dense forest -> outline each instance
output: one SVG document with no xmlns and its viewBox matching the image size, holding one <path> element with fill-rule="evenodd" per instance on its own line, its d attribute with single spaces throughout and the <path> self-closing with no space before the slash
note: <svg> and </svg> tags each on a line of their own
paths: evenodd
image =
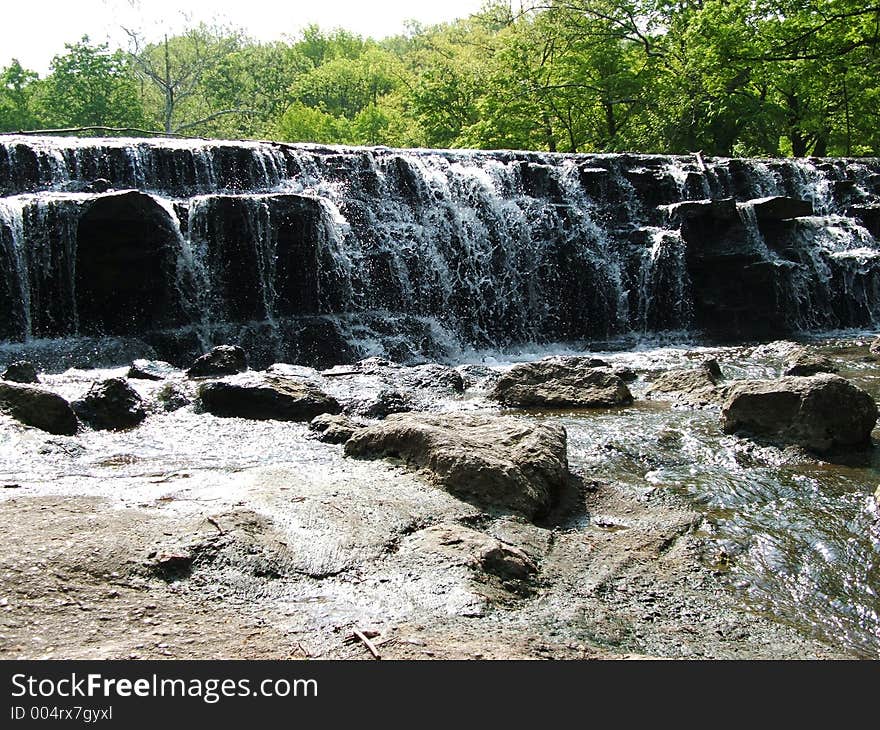
<svg viewBox="0 0 880 730">
<path fill-rule="evenodd" d="M 149 42 L 130 29 L 125 49 L 113 49 L 84 37 L 65 46 L 44 78 L 13 61 L 0 72 L 0 132 L 94 126 L 141 129 L 169 134 L 412 147 L 516 148 L 570 152 L 638 151 L 722 155 L 875 155 L 880 153 L 880 6 L 861 0 L 547 0 L 524 9 L 505 2 L 487 3 L 479 14 L 450 23 L 427 27 L 411 25 L 405 34 L 376 41 L 347 32 L 309 27 L 295 37 L 260 44 L 234 28 L 199 25 L 157 42 Z"/>
</svg>

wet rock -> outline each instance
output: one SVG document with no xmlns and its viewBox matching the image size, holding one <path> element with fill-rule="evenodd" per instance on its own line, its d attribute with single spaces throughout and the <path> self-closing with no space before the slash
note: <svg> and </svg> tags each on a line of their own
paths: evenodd
<svg viewBox="0 0 880 730">
<path fill-rule="evenodd" d="M 631 368 L 623 366 L 614 366 L 612 369 L 612 373 L 621 379 L 625 383 L 633 382 L 638 379 L 638 374 Z"/>
<path fill-rule="evenodd" d="M 720 380 L 720 369 L 716 361 L 710 360 L 696 368 L 674 369 L 660 374 L 651 383 L 646 393 L 646 397 L 654 399 L 672 400 L 684 405 L 698 407 L 718 403 L 723 399 L 726 389 L 717 387 Z"/>
<path fill-rule="evenodd" d="M 338 413 L 341 407 L 336 400 L 311 383 L 297 379 L 268 376 L 262 379 L 253 379 L 240 382 L 210 382 L 202 384 L 198 390 L 199 400 L 206 411 L 221 417 L 236 417 L 257 420 L 308 421 L 323 413 Z"/>
<path fill-rule="evenodd" d="M 187 371 L 187 375 L 191 377 L 203 377 L 227 375 L 235 374 L 247 370 L 247 364 L 245 352 L 241 347 L 224 345 L 215 347 L 209 352 L 199 357 Z"/>
<path fill-rule="evenodd" d="M 383 388 L 374 394 L 358 398 L 347 404 L 345 409 L 347 413 L 354 414 L 368 418 L 384 418 L 391 414 L 408 412 L 414 409 L 409 398 L 398 390 L 391 388 Z"/>
<path fill-rule="evenodd" d="M 309 428 L 318 434 L 317 439 L 326 443 L 340 444 L 348 441 L 357 430 L 365 425 L 344 415 L 324 413 L 317 416 L 310 421 Z"/>
<path fill-rule="evenodd" d="M 416 551 L 433 554 L 455 564 L 462 564 L 476 572 L 499 579 L 509 589 L 522 590 L 522 582 L 532 579 L 538 572 L 538 566 L 523 550 L 465 526 L 452 523 L 443 523 L 418 531 L 410 538 L 408 547 Z"/>
<path fill-rule="evenodd" d="M 74 435 L 77 431 L 78 425 L 76 415 L 68 402 L 57 394 L 29 385 L 0 382 L 0 410 L 24 424 L 58 435 Z"/>
<path fill-rule="evenodd" d="M 759 221 L 776 221 L 793 218 L 813 215 L 812 202 L 783 196 L 769 196 L 763 198 L 755 199 L 747 202 L 753 207 L 756 216 Z"/>
<path fill-rule="evenodd" d="M 869 349 L 870 352 L 875 355 L 880 356 L 880 336 L 870 344 Z"/>
<path fill-rule="evenodd" d="M 612 407 L 631 404 L 633 398 L 625 383 L 616 375 L 604 369 L 591 366 L 590 359 L 579 361 L 541 361 L 516 365 L 498 379 L 489 393 L 489 397 L 507 406 L 530 408 L 593 408 Z"/>
<path fill-rule="evenodd" d="M 146 414 L 141 397 L 124 379 L 112 378 L 94 383 L 84 397 L 72 403 L 72 407 L 80 419 L 96 429 L 105 430 L 119 430 L 134 427 L 146 418 Z"/>
<path fill-rule="evenodd" d="M 478 387 L 485 389 L 495 382 L 502 375 L 499 371 L 486 365 L 478 364 L 467 364 L 456 367 L 456 369 L 462 377 L 466 389 L 473 387 Z"/>
<path fill-rule="evenodd" d="M 865 447 L 871 444 L 871 433 L 878 416 L 877 405 L 869 394 L 841 377 L 829 374 L 820 374 L 809 377 L 783 377 L 776 380 L 751 380 L 739 382 L 732 386 L 721 411 L 721 424 L 725 433 L 740 433 L 779 442 L 795 444 L 818 451 L 827 451 L 837 447 Z"/>
<path fill-rule="evenodd" d="M 827 357 L 817 352 L 804 348 L 800 348 L 792 353 L 786 360 L 783 375 L 788 376 L 811 376 L 820 373 L 834 373 L 838 372 L 838 367 Z"/>
<path fill-rule="evenodd" d="M 555 502 L 568 482 L 566 430 L 555 424 L 530 424 L 514 418 L 455 414 L 432 415 L 422 414 L 393 414 L 381 423 L 359 430 L 345 445 L 345 454 L 354 457 L 372 458 L 386 456 L 399 458 L 411 465 L 424 468 L 435 483 L 461 499 L 486 507 L 498 507 L 519 512 L 532 519 L 546 513 Z"/>
<path fill-rule="evenodd" d="M 18 361 L 9 365 L 3 373 L 2 379 L 9 381 L 28 384 L 34 384 L 40 382 L 34 365 L 28 361 Z"/>
<path fill-rule="evenodd" d="M 191 404 L 192 400 L 179 384 L 171 382 L 167 382 L 156 392 L 156 399 L 164 411 L 169 412 L 178 410 Z"/>
<path fill-rule="evenodd" d="M 459 393 L 464 392 L 465 384 L 461 374 L 452 367 L 438 364 L 426 364 L 402 369 L 399 376 L 402 382 L 412 388 L 435 389 L 447 389 Z"/>
<path fill-rule="evenodd" d="M 725 379 L 723 373 L 717 359 L 713 358 L 708 358 L 701 363 L 702 368 L 706 370 L 715 381 L 716 383 L 719 381 Z"/>
<path fill-rule="evenodd" d="M 736 201 L 732 198 L 714 200 L 710 199 L 698 200 L 690 200 L 661 207 L 665 209 L 672 220 L 680 220 L 705 217 L 725 221 L 735 220 L 737 216 Z"/>
<path fill-rule="evenodd" d="M 138 359 L 133 361 L 129 368 L 127 375 L 128 378 L 149 380 L 154 381 L 161 381 L 172 375 L 175 369 L 172 364 L 159 360 Z"/>
</svg>

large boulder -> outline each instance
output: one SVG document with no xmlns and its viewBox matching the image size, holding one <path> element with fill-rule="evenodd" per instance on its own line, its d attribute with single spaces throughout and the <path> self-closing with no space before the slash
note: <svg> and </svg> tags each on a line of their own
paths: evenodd
<svg viewBox="0 0 880 730">
<path fill-rule="evenodd" d="M 496 381 L 489 393 L 489 397 L 506 406 L 527 408 L 570 409 L 615 407 L 632 403 L 633 397 L 623 380 L 613 373 L 600 367 L 594 367 L 589 359 L 567 359 L 563 361 L 540 361 L 516 365 Z"/>
<path fill-rule="evenodd" d="M 134 427 L 145 419 L 147 414 L 140 396 L 123 378 L 110 378 L 93 384 L 84 397 L 72 403 L 72 407 L 80 419 L 96 429 L 107 430 L 121 430 Z"/>
<path fill-rule="evenodd" d="M 5 380 L 19 383 L 32 384 L 38 383 L 39 379 L 34 365 L 28 361 L 18 361 L 9 365 L 0 377 Z"/>
<path fill-rule="evenodd" d="M 564 428 L 554 424 L 532 423 L 509 417 L 458 414 L 393 414 L 382 422 L 356 431 L 345 445 L 345 454 L 354 457 L 371 458 L 389 456 L 399 458 L 411 465 L 424 468 L 434 483 L 460 498 L 484 507 L 496 507 L 521 513 L 530 518 L 541 516 L 551 508 L 568 481 L 567 436 Z"/>
<path fill-rule="evenodd" d="M 724 433 L 741 433 L 783 443 L 797 444 L 820 452 L 839 447 L 862 447 L 870 445 L 872 431 L 878 416 L 877 404 L 869 394 L 841 377 L 830 374 L 820 374 L 809 377 L 784 377 L 774 380 L 747 380 L 733 385 L 721 410 L 721 422 Z"/>
<path fill-rule="evenodd" d="M 838 368 L 832 360 L 822 354 L 806 348 L 798 348 L 790 354 L 785 363 L 783 375 L 788 376 L 811 376 L 820 373 L 838 373 Z"/>
<path fill-rule="evenodd" d="M 247 370 L 247 362 L 244 350 L 238 346 L 223 345 L 212 348 L 212 350 L 198 358 L 186 372 L 191 377 L 209 377 L 235 374 Z"/>
<path fill-rule="evenodd" d="M 197 391 L 204 410 L 221 417 L 235 417 L 257 420 L 308 421 L 323 413 L 339 413 L 341 404 L 315 385 L 305 380 L 272 376 L 260 379 L 251 379 L 239 382 L 227 382 L 215 381 L 202 384 Z"/>
<path fill-rule="evenodd" d="M 0 382 L 0 410 L 24 424 L 58 435 L 71 435 L 77 432 L 78 424 L 76 416 L 69 403 L 57 394 L 29 385 Z"/>
</svg>

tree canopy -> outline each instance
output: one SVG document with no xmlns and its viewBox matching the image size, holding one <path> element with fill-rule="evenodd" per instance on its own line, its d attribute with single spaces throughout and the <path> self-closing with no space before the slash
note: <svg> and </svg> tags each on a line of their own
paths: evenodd
<svg viewBox="0 0 880 730">
<path fill-rule="evenodd" d="M 310 26 L 297 36 L 260 44 L 238 29 L 198 26 L 149 44 L 133 31 L 127 49 L 112 50 L 85 37 L 64 47 L 44 79 L 14 61 L 0 72 L 0 131 L 100 125 L 133 127 L 203 136 L 399 146 L 511 148 L 574 152 L 632 151 L 726 155 L 877 155 L 880 148 L 880 5 L 860 0 L 537 0 L 530 6 L 494 1 L 469 18 L 433 26 L 412 25 L 405 34 L 381 40 Z"/>
</svg>

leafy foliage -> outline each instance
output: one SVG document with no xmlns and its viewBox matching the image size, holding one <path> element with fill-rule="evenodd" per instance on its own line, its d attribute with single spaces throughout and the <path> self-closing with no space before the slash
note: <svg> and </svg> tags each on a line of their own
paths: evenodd
<svg viewBox="0 0 880 730">
<path fill-rule="evenodd" d="M 0 130 L 102 124 L 225 137 L 250 137 L 312 142 L 409 146 L 543 149 L 553 151 L 642 151 L 728 155 L 864 155 L 880 153 L 880 6 L 860 0 L 535 0 L 532 6 L 493 0 L 471 18 L 434 26 L 411 25 L 406 34 L 376 42 L 339 29 L 327 31 L 311 25 L 297 37 L 266 44 L 254 42 L 238 29 L 198 26 L 157 43 L 146 43 L 134 32 L 127 53 L 92 44 L 85 38 L 66 47 L 44 80 L 15 62 L 0 71 Z"/>
</svg>

